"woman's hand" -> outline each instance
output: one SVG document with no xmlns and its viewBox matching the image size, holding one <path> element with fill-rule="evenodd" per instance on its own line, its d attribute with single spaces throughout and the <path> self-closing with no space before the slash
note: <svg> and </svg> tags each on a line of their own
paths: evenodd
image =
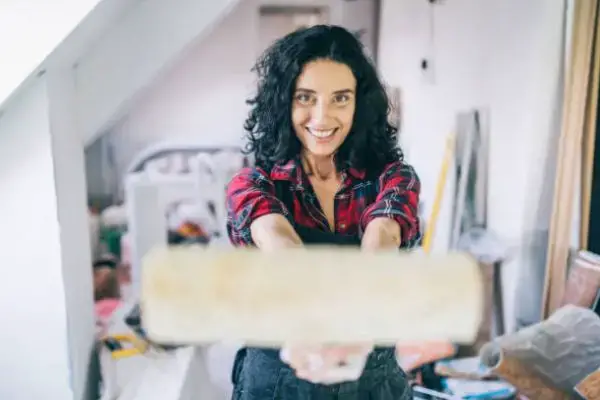
<svg viewBox="0 0 600 400">
<path fill-rule="evenodd" d="M 293 368 L 298 377 L 314 383 L 331 384 L 355 380 L 359 378 L 362 372 L 368 356 L 374 347 L 370 344 L 356 344 L 354 345 L 293 345 L 287 346 L 282 349 L 281 358 Z"/>
<path fill-rule="evenodd" d="M 396 355 L 400 365 L 404 371 L 409 372 L 424 365 L 454 356 L 456 353 L 456 348 L 451 342 L 445 341 L 418 341 L 416 342 L 404 342 L 396 344 Z"/>
<path fill-rule="evenodd" d="M 372 220 L 366 227 L 362 238 L 361 245 L 361 249 L 368 251 L 391 250 L 398 249 L 401 243 L 401 229 L 399 224 L 391 218 L 381 217 Z"/>
<path fill-rule="evenodd" d="M 292 367 L 299 378 L 315 383 L 331 384 L 358 379 L 361 375 L 368 356 L 373 349 L 373 344 L 360 343 L 351 345 L 290 345 L 282 349 L 281 358 Z M 362 240 L 362 249 L 368 251 L 397 249 L 400 244 L 400 225 L 392 219 L 383 217 L 373 219 L 366 227 Z"/>
</svg>

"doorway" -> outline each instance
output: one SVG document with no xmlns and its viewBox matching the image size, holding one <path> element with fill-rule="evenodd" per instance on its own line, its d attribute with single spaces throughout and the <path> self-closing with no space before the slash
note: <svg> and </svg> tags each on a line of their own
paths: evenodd
<svg viewBox="0 0 600 400">
<path fill-rule="evenodd" d="M 298 29 L 316 25 L 329 23 L 329 10 L 324 7 L 305 7 L 283 6 L 263 6 L 259 8 L 259 23 L 258 27 L 259 35 L 258 39 L 260 52 L 267 48 L 276 40 Z"/>
<path fill-rule="evenodd" d="M 600 110 L 597 103 L 596 108 L 595 128 L 593 133 L 594 137 L 593 150 L 593 156 L 591 168 L 591 185 L 589 195 L 589 215 L 587 223 L 587 235 L 582 238 L 587 245 L 583 247 L 596 254 L 600 254 L 600 143 L 598 143 L 598 132 L 600 125 L 597 117 Z M 595 91 L 600 90 L 596 86 Z"/>
</svg>

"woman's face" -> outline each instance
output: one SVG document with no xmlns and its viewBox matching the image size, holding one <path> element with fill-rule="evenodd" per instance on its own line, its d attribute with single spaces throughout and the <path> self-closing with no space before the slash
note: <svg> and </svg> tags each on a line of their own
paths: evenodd
<svg viewBox="0 0 600 400">
<path fill-rule="evenodd" d="M 297 80 L 292 106 L 292 121 L 295 132 L 307 152 L 311 155 L 317 157 L 325 157 L 332 156 L 344 141 L 351 129 L 355 108 L 356 80 L 350 68 L 344 64 L 328 60 L 318 60 L 306 64 Z"/>
</svg>

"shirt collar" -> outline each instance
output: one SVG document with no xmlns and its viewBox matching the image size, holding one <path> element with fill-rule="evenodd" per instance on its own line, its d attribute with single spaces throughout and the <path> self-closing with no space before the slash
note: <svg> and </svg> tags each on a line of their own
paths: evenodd
<svg viewBox="0 0 600 400">
<path fill-rule="evenodd" d="M 275 164 L 271 171 L 270 176 L 271 180 L 276 181 L 288 181 L 295 185 L 302 187 L 304 175 L 299 157 L 285 162 Z M 343 176 L 349 176 L 352 178 L 359 180 L 363 180 L 366 175 L 366 171 L 354 168 L 348 168 L 342 171 Z"/>
<path fill-rule="evenodd" d="M 271 170 L 270 175 L 271 180 L 276 181 L 288 181 L 296 185 L 300 185 L 302 181 L 302 170 L 298 161 L 298 160 L 293 159 L 286 162 L 280 163 L 275 164 Z"/>
</svg>

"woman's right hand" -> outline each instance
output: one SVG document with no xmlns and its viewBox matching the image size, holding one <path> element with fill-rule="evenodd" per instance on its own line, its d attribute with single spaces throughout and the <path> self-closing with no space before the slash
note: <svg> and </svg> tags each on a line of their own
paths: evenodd
<svg viewBox="0 0 600 400">
<path fill-rule="evenodd" d="M 321 346 L 303 344 L 303 345 L 294 344 L 296 345 L 288 345 L 282 348 L 280 354 L 280 358 L 292 368 L 297 374 L 306 375 L 308 371 L 319 369 L 321 361 L 319 353 L 321 349 Z"/>
<path fill-rule="evenodd" d="M 362 372 L 368 356 L 374 347 L 369 344 L 357 344 L 355 345 L 336 345 L 332 346 L 314 345 L 289 345 L 283 348 L 281 352 L 281 358 L 285 362 L 293 369 L 299 378 L 315 383 L 331 384 L 355 380 L 359 378 Z"/>
</svg>

